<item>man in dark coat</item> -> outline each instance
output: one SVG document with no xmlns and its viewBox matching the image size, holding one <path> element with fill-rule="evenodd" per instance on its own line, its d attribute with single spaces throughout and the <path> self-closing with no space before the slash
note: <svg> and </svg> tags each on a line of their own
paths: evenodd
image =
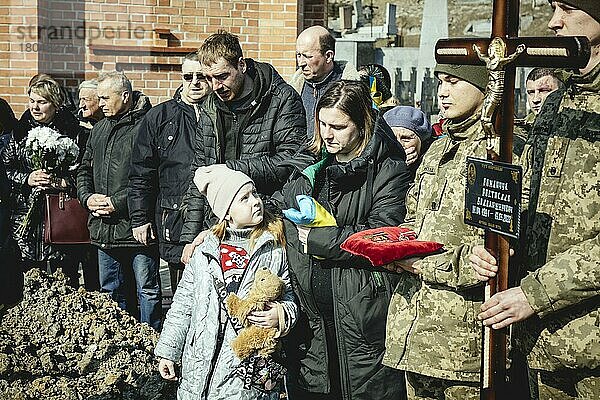
<svg viewBox="0 0 600 400">
<path fill-rule="evenodd" d="M 185 202 L 185 221 L 180 239 L 186 243 L 181 260 L 186 264 L 198 243 L 197 236 L 203 228 L 210 225 L 205 217 L 205 204 L 192 181 L 193 173 L 199 166 L 224 163 L 230 168 L 243 172 L 252 178 L 259 193 L 267 196 L 281 188 L 291 172 L 291 168 L 286 163 L 306 140 L 306 124 L 304 110 L 300 96 L 287 84 L 270 64 L 258 62 L 244 57 L 237 37 L 227 32 L 219 32 L 208 37 L 198 51 L 199 59 L 202 65 L 202 70 L 213 90 L 203 105 L 195 141 L 195 155 L 189 180 L 189 188 Z"/>
<path fill-rule="evenodd" d="M 158 238 L 161 258 L 168 262 L 170 273 L 172 291 L 174 292 L 183 270 L 183 265 L 180 260 L 184 245 L 179 239 L 183 222 L 182 201 L 187 188 L 190 167 L 194 154 L 193 142 L 201 105 L 210 89 L 206 79 L 201 72 L 201 65 L 195 52 L 185 57 L 182 66 L 182 84 L 172 99 L 153 107 L 142 120 L 132 153 L 128 202 L 134 238 L 145 246 Z"/>
<path fill-rule="evenodd" d="M 142 118 L 151 107 L 149 100 L 141 93 L 132 91 L 130 82 L 124 74 L 117 72 L 112 72 L 101 76 L 98 80 L 98 95 L 105 118 L 96 124 L 92 130 L 78 174 L 78 196 L 80 201 L 91 213 L 89 223 L 91 242 L 98 247 L 99 270 L 101 290 L 109 293 L 121 308 L 134 311 L 135 302 L 128 297 L 126 276 L 134 276 L 137 288 L 140 310 L 140 321 L 149 323 L 155 329 L 160 329 L 162 308 L 158 269 L 159 265 L 158 249 L 156 245 L 142 246 L 133 237 L 127 202 L 127 190 L 132 148 Z"/>
<path fill-rule="evenodd" d="M 82 129 L 82 133 L 78 138 L 78 144 L 81 149 L 79 159 L 82 158 L 88 138 L 93 127 L 97 122 L 105 117 L 99 105 L 97 90 L 98 83 L 96 79 L 83 81 L 78 88 L 78 105 L 77 118 Z M 81 260 L 84 282 L 84 286 L 87 291 L 99 291 L 98 253 L 96 247 L 90 244 L 74 245 L 71 248 L 77 258 L 77 265 Z"/>
</svg>

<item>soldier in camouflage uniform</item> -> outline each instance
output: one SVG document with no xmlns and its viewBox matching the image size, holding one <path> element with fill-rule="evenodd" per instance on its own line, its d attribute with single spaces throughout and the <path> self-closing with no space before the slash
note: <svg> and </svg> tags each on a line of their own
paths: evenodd
<svg viewBox="0 0 600 400">
<path fill-rule="evenodd" d="M 524 168 L 525 199 L 529 202 L 524 251 L 526 268 L 531 272 L 520 281 L 520 286 L 498 293 L 483 305 L 479 318 L 496 330 L 522 320 L 518 325 L 524 351 L 527 355 L 533 384 L 537 383 L 539 399 L 600 399 L 600 238 L 600 3 L 596 0 L 566 0 L 562 2 L 551 2 L 555 13 L 548 25 L 559 35 L 585 35 L 591 40 L 592 56 L 587 66 L 576 74 L 571 73 L 566 81 L 566 89 L 550 94 L 532 129 L 521 162 Z M 480 279 L 485 280 L 496 273 L 495 260 L 484 249 L 476 247 L 470 260 Z"/>
<path fill-rule="evenodd" d="M 480 118 L 488 76 L 485 67 L 438 65 L 434 71 L 440 81 L 438 94 L 446 119 L 443 125 L 445 136 L 432 144 L 417 171 L 415 182 L 410 189 L 406 199 L 409 222 L 403 225 L 416 231 L 420 240 L 443 242 L 445 252 L 420 259 L 402 260 L 386 267 L 403 273 L 391 301 L 387 321 L 385 365 L 407 371 L 407 388 L 409 399 L 479 399 L 479 380 L 481 341 L 481 323 L 476 319 L 483 297 L 482 286 L 470 267 L 468 258 L 474 245 L 483 244 L 484 231 L 463 223 L 466 162 L 467 155 L 486 159 L 486 141 Z"/>
</svg>

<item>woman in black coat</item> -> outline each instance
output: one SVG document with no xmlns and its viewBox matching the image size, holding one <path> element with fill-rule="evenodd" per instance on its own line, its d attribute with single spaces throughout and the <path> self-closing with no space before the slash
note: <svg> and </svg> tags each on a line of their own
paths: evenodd
<svg viewBox="0 0 600 400">
<path fill-rule="evenodd" d="M 340 250 L 340 244 L 352 234 L 366 229 L 401 224 L 405 215 L 405 197 L 410 181 L 405 162 L 405 154 L 387 124 L 372 111 L 368 88 L 362 82 L 340 81 L 331 86 L 318 102 L 316 110 L 316 135 L 308 154 L 299 154 L 293 162 L 295 169 L 289 181 L 274 199 L 282 209 L 296 208 L 296 195 L 311 195 L 335 217 L 338 226 L 307 228 L 285 220 L 288 258 L 292 280 L 304 317 L 297 325 L 287 344 L 290 374 L 290 399 L 403 399 L 404 383 L 402 374 L 381 364 L 384 351 L 387 308 L 399 276 L 371 266 L 365 259 Z"/>
<path fill-rule="evenodd" d="M 75 287 L 78 283 L 78 273 L 76 263 L 70 256 L 68 249 L 58 249 L 43 242 L 43 234 L 44 196 L 32 196 L 33 189 L 38 187 L 45 191 L 56 191 L 60 190 L 74 193 L 74 172 L 55 177 L 42 169 L 36 169 L 26 155 L 26 142 L 28 134 L 33 128 L 47 126 L 72 139 L 77 143 L 85 140 L 83 129 L 74 115 L 63 107 L 65 100 L 60 85 L 50 77 L 45 76 L 33 82 L 28 89 L 29 100 L 28 108 L 14 127 L 11 137 L 1 156 L 11 187 L 11 198 L 13 206 L 11 218 L 11 232 L 19 247 L 24 270 L 34 267 L 46 269 L 46 262 L 50 261 L 53 270 L 60 263 L 69 279 L 69 283 Z M 30 227 L 23 233 L 18 230 L 33 202 L 38 202 L 32 216 Z"/>
<path fill-rule="evenodd" d="M 5 311 L 6 308 L 20 299 L 22 295 L 23 283 L 23 274 L 17 266 L 18 262 L 18 250 L 16 245 L 12 239 L 10 232 L 10 215 L 11 211 L 10 204 L 10 184 L 5 172 L 4 165 L 0 162 L 0 261 L 0 295 L 0 318 Z"/>
</svg>

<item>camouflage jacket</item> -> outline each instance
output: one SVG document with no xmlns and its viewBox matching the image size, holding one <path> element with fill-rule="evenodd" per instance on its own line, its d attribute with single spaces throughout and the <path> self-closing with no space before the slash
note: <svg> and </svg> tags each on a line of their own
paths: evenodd
<svg viewBox="0 0 600 400">
<path fill-rule="evenodd" d="M 530 112 L 525 118 L 521 119 L 515 119 L 514 123 L 513 140 L 513 150 L 514 154 L 520 157 L 522 153 L 530 131 L 537 115 L 532 112 Z"/>
<path fill-rule="evenodd" d="M 417 172 L 415 181 L 407 194 L 407 223 L 402 225 L 415 229 L 420 240 L 431 240 L 444 243 L 444 253 L 426 257 L 415 264 L 423 271 L 420 276 L 404 273 L 394 293 L 389 308 L 387 325 L 385 365 L 395 368 L 444 379 L 467 381 L 479 381 L 481 342 L 481 323 L 476 320 L 483 297 L 482 285 L 475 279 L 468 260 L 472 246 L 484 243 L 484 231 L 463 223 L 467 155 L 486 159 L 486 142 L 478 114 L 460 124 L 443 124 L 448 135 L 434 142 L 426 154 Z"/>
<path fill-rule="evenodd" d="M 531 368 L 553 371 L 563 369 L 600 368 L 600 315 L 598 309 L 600 302 L 600 119 L 600 64 L 586 76 L 572 75 L 567 82 L 567 89 L 551 93 L 536 120 L 521 160 L 524 170 L 524 187 L 531 189 L 525 193 L 529 204 L 525 242 L 526 266 L 531 273 L 522 280 L 520 285 L 536 315 L 523 323 L 525 349 Z"/>
</svg>

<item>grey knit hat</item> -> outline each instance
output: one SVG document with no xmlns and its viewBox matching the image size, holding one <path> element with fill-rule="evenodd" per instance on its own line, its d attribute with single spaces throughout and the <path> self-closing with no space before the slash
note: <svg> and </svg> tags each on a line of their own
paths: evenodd
<svg viewBox="0 0 600 400">
<path fill-rule="evenodd" d="M 437 64 L 434 70 L 434 74 L 443 73 L 450 75 L 465 81 L 475 86 L 483 92 L 484 92 L 488 82 L 488 72 L 485 66 L 473 65 L 461 65 L 441 64 Z"/>
<path fill-rule="evenodd" d="M 223 164 L 217 164 L 201 167 L 197 169 L 193 180 L 199 191 L 206 197 L 213 212 L 222 222 L 225 217 L 236 195 L 243 186 L 248 183 L 253 183 L 252 179 L 245 174 L 241 172 L 230 169 Z"/>
<path fill-rule="evenodd" d="M 390 127 L 401 127 L 406 128 L 416 133 L 422 141 L 423 140 L 430 137 L 432 128 L 428 119 L 424 113 L 420 110 L 410 106 L 397 106 L 384 113 L 383 117 Z"/>
<path fill-rule="evenodd" d="M 600 1 L 596 0 L 561 0 L 561 2 L 581 10 L 585 12 L 597 21 L 600 21 Z M 548 0 L 550 4 L 556 0 Z"/>
</svg>

